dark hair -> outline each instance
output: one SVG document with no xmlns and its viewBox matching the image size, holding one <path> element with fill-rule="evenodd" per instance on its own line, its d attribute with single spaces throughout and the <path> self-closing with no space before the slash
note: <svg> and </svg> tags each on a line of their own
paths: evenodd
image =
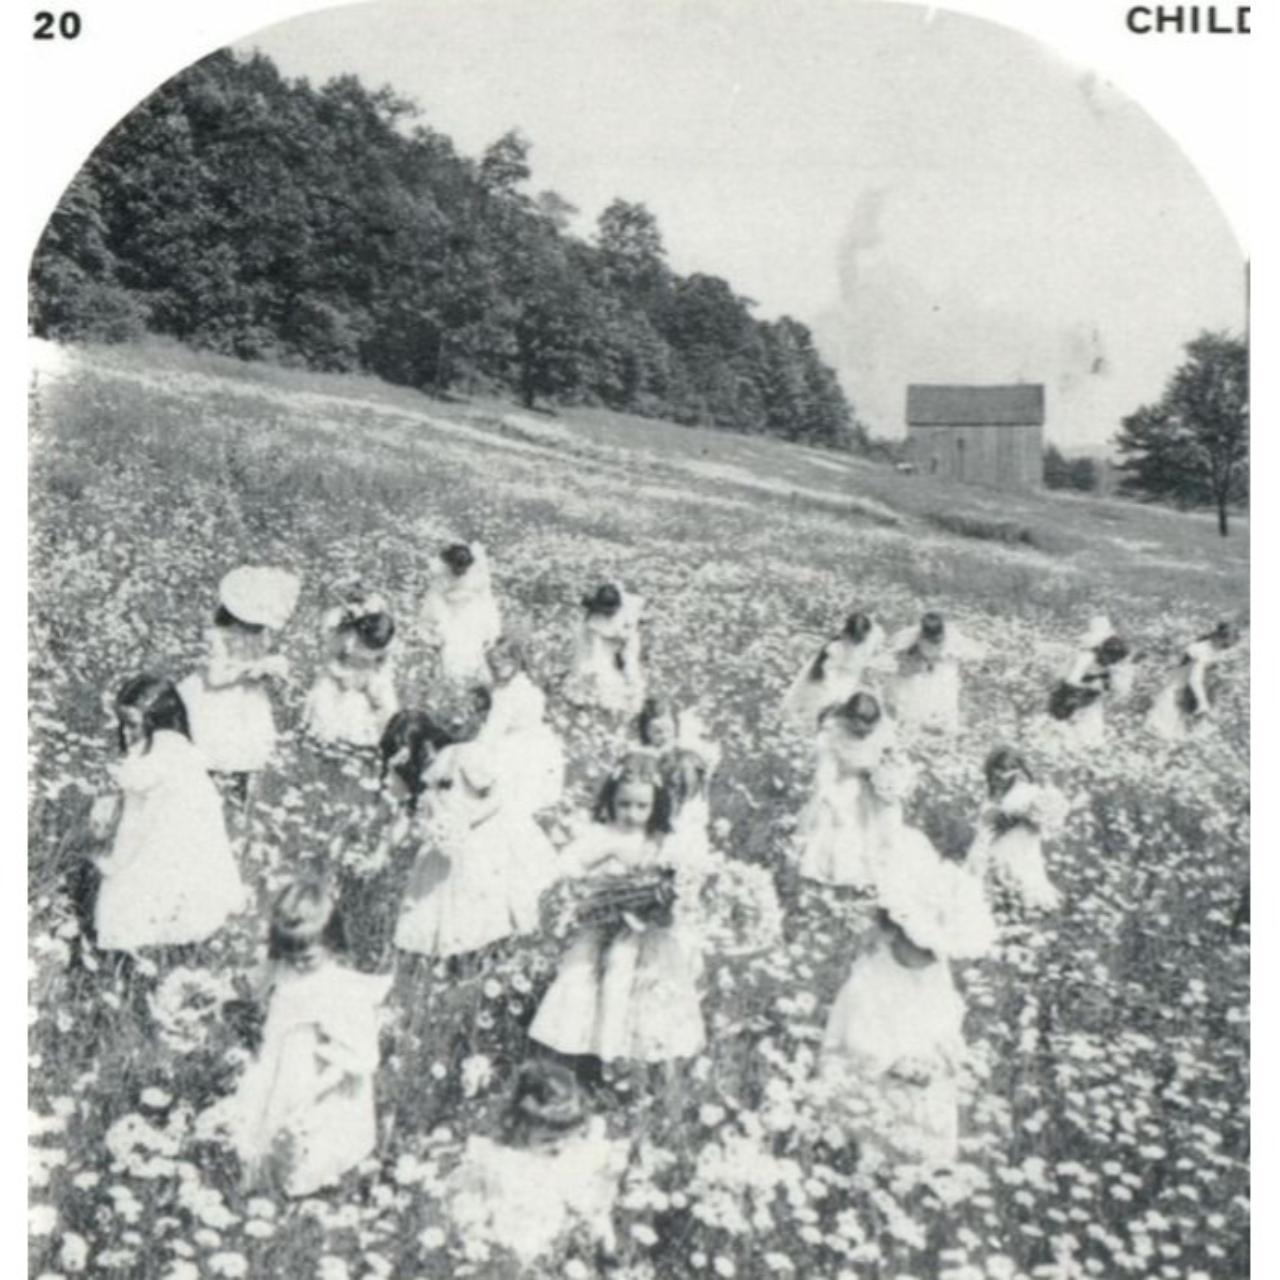
<svg viewBox="0 0 1280 1280">
<path fill-rule="evenodd" d="M 330 951 L 341 951 L 346 949 L 345 927 L 328 881 L 320 876 L 304 876 L 283 888 L 273 904 L 268 936 L 268 960 L 294 962 L 314 952 L 317 947 Z"/>
<path fill-rule="evenodd" d="M 253 633 L 259 633 L 265 630 L 264 625 L 247 622 L 233 614 L 225 605 L 220 604 L 214 614 L 214 625 L 222 628 L 239 627 Z"/>
<path fill-rule="evenodd" d="M 1001 746 L 993 749 L 986 758 L 983 767 L 989 790 L 994 792 L 996 780 L 1019 773 L 1029 782 L 1034 782 L 1034 777 L 1023 755 L 1012 747 Z"/>
<path fill-rule="evenodd" d="M 1210 641 L 1228 647 L 1236 643 L 1239 638 L 1239 631 L 1235 624 L 1228 620 L 1224 620 L 1217 623 L 1213 630 L 1201 636 L 1197 637 L 1197 641 Z"/>
<path fill-rule="evenodd" d="M 475 557 L 469 546 L 464 543 L 453 543 L 445 547 L 440 554 L 440 558 L 456 577 L 460 577 L 473 565 Z"/>
<path fill-rule="evenodd" d="M 857 691 L 843 703 L 832 705 L 821 712 L 818 719 L 820 725 L 830 719 L 839 719 L 847 724 L 858 723 L 869 725 L 875 725 L 882 719 L 883 711 L 877 698 L 869 692 Z"/>
<path fill-rule="evenodd" d="M 662 759 L 661 766 L 663 781 L 668 797 L 671 814 L 675 818 L 687 802 L 705 792 L 709 774 L 706 761 L 696 752 L 685 749 L 678 749 L 667 753 Z"/>
<path fill-rule="evenodd" d="M 354 631 L 364 645 L 372 650 L 379 651 L 385 649 L 390 643 L 395 633 L 394 619 L 385 611 L 376 611 L 371 613 L 345 616 L 337 628 L 339 632 Z"/>
<path fill-rule="evenodd" d="M 569 1132 L 578 1127 L 585 1119 L 581 1091 L 574 1073 L 566 1066 L 546 1060 L 536 1060 L 522 1065 L 518 1070 L 515 1083 L 502 1119 L 503 1137 L 511 1145 L 525 1145 L 538 1136 L 555 1136 Z"/>
<path fill-rule="evenodd" d="M 935 611 L 928 611 L 922 615 L 920 627 L 921 634 L 928 639 L 935 640 L 941 638 L 945 632 L 945 621 L 942 614 Z"/>
<path fill-rule="evenodd" d="M 874 625 L 871 618 L 865 612 L 855 611 L 849 614 L 843 624 L 841 635 L 857 644 L 862 642 L 870 633 Z"/>
<path fill-rule="evenodd" d="M 149 751 L 156 731 L 171 730 L 191 739 L 187 708 L 173 682 L 164 677 L 142 674 L 132 678 L 121 687 L 115 698 L 115 708 L 118 719 L 123 720 L 122 711 L 132 708 L 141 711 L 143 734 Z M 121 752 L 125 753 L 128 748 L 122 722 L 118 727 L 118 739 Z"/>
<path fill-rule="evenodd" d="M 1129 645 L 1119 636 L 1113 635 L 1108 637 L 1095 647 L 1094 653 L 1098 661 L 1104 666 L 1109 666 L 1117 664 L 1129 656 L 1130 650 Z"/>
<path fill-rule="evenodd" d="M 593 820 L 600 823 L 614 822 L 616 815 L 616 796 L 622 786 L 630 784 L 648 785 L 653 788 L 654 802 L 646 828 L 649 835 L 670 834 L 672 813 L 671 798 L 657 761 L 650 755 L 643 753 L 630 753 L 616 766 L 602 786 L 592 810 Z"/>
<path fill-rule="evenodd" d="M 618 612 L 622 605 L 622 593 L 616 584 L 606 583 L 597 587 L 593 593 L 583 598 L 582 603 L 588 614 L 598 614 L 608 617 Z"/>
<path fill-rule="evenodd" d="M 635 720 L 636 731 L 642 743 L 652 745 L 649 738 L 649 731 L 654 721 L 669 716 L 679 727 L 679 713 L 676 704 L 668 699 L 656 696 L 646 698 Z"/>
<path fill-rule="evenodd" d="M 379 743 L 381 762 L 381 784 L 385 784 L 389 772 L 393 770 L 409 792 L 411 811 L 415 811 L 424 785 L 423 778 L 431 761 L 438 752 L 455 741 L 454 736 L 440 726 L 427 713 L 417 710 L 401 710 L 392 717 L 385 728 Z"/>
</svg>

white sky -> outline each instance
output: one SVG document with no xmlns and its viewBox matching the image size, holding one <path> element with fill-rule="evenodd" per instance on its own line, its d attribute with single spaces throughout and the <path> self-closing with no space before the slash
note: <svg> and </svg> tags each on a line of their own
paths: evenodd
<svg viewBox="0 0 1280 1280">
<path fill-rule="evenodd" d="M 1104 442 L 1123 414 L 1158 395 L 1184 344 L 1201 329 L 1243 327 L 1243 259 L 1224 217 L 1175 144 L 1137 106 L 1025 36 L 991 23 L 915 6 L 840 0 L 654 0 L 636 7 L 617 0 L 401 0 L 328 10 L 272 27 L 240 43 L 267 52 L 287 75 L 319 81 L 351 71 L 371 87 L 386 83 L 419 102 L 426 122 L 471 156 L 513 126 L 532 140 L 533 190 L 554 189 L 581 209 L 580 234 L 615 195 L 644 202 L 656 213 L 674 269 L 720 274 L 770 317 L 786 311 L 812 326 L 824 356 L 836 366 L 859 415 L 881 434 L 900 433 L 906 382 L 1041 380 L 1048 385 L 1049 436 L 1067 445 Z"/>
</svg>

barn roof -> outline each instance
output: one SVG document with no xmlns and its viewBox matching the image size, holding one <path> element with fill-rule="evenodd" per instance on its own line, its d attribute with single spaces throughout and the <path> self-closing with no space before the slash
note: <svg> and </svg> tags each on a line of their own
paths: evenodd
<svg viewBox="0 0 1280 1280">
<path fill-rule="evenodd" d="M 982 424 L 1027 426 L 1044 424 L 1045 418 L 1045 398 L 1043 384 L 1023 384 L 992 386 L 911 384 L 907 389 L 906 422 L 912 426 L 974 425 Z"/>
</svg>

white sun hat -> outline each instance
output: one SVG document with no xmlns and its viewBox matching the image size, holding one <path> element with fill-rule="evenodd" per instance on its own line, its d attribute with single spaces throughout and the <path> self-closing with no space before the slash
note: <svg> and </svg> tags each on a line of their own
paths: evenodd
<svg viewBox="0 0 1280 1280">
<path fill-rule="evenodd" d="M 251 625 L 280 629 L 287 623 L 295 608 L 300 589 L 299 578 L 284 569 L 262 566 L 241 566 L 225 574 L 219 586 L 219 601 L 236 619 Z"/>
</svg>

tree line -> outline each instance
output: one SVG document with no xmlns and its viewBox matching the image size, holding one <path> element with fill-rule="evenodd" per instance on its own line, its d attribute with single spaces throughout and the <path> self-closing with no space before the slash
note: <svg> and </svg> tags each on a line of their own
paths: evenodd
<svg viewBox="0 0 1280 1280">
<path fill-rule="evenodd" d="M 440 394 L 455 388 L 512 393 L 529 407 L 541 401 L 577 402 L 830 447 L 865 447 L 866 439 L 832 370 L 820 359 L 808 328 L 788 316 L 769 322 L 752 316 L 753 303 L 715 275 L 672 271 L 655 216 L 642 204 L 616 198 L 600 215 L 589 241 L 569 232 L 575 209 L 555 192 L 530 193 L 529 141 L 513 130 L 473 159 L 458 154 L 449 138 L 424 124 L 414 104 L 387 88 L 372 92 L 350 75 L 320 86 L 282 77 L 270 58 L 220 51 L 174 77 L 111 131 L 63 195 L 33 259 L 30 298 L 33 332 L 59 340 L 127 340 L 150 331 L 218 352 L 333 371 L 363 371 Z"/>
</svg>

